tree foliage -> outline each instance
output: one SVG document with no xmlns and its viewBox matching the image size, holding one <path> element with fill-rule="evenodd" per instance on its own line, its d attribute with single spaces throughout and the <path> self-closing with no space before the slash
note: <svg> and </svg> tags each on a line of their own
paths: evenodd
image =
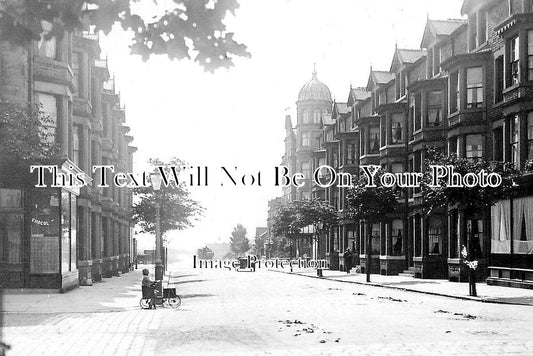
<svg viewBox="0 0 533 356">
<path fill-rule="evenodd" d="M 334 207 L 324 200 L 318 199 L 313 199 L 311 200 L 304 200 L 296 203 L 296 207 L 298 223 L 299 226 L 303 227 L 311 225 L 319 232 L 335 225 L 338 224 L 339 219 L 339 215 L 337 211 Z"/>
<path fill-rule="evenodd" d="M 237 0 L 178 0 L 158 2 L 153 0 L 44 0 L 0 0 L 0 39 L 19 45 L 25 45 L 44 36 L 48 38 L 55 37 L 61 38 L 66 30 L 70 32 L 85 29 L 89 25 L 107 35 L 112 29 L 113 25 L 117 23 L 132 36 L 130 47 L 132 54 L 140 55 L 145 62 L 151 55 L 165 54 L 171 59 L 193 59 L 208 71 L 221 67 L 231 68 L 235 56 L 250 57 L 246 46 L 236 41 L 232 32 L 228 32 L 224 20 L 228 12 L 234 15 L 239 6 Z M 139 11 L 140 5 L 150 5 L 161 11 L 156 15 L 148 19 Z M 51 29 L 46 28 L 45 24 L 51 24 Z"/>
<path fill-rule="evenodd" d="M 349 188 L 346 196 L 347 208 L 346 217 L 353 220 L 382 221 L 387 220 L 387 214 L 394 212 L 397 206 L 397 196 L 393 188 L 385 187 L 379 183 L 381 181 L 380 177 L 381 173 L 377 172 L 375 177 L 376 187 L 369 187 L 367 178 L 363 176 Z"/>
<path fill-rule="evenodd" d="M 431 171 L 427 170 L 424 174 L 423 182 L 425 206 L 428 211 L 434 209 L 451 205 L 460 205 L 466 207 L 477 209 L 487 208 L 493 205 L 499 200 L 508 198 L 513 194 L 518 192 L 516 185 L 523 173 L 515 169 L 512 163 L 508 162 L 500 163 L 488 161 L 480 157 L 474 160 L 465 158 L 459 158 L 456 154 L 445 155 L 431 148 L 427 150 L 426 168 L 432 165 L 453 166 L 455 172 L 463 176 L 469 173 L 477 173 L 483 170 L 488 173 L 497 173 L 501 175 L 502 179 L 502 185 L 495 187 L 477 185 L 473 187 L 456 187 L 450 186 L 447 177 L 441 178 L 435 187 L 431 186 Z"/>
<path fill-rule="evenodd" d="M 250 248 L 250 243 L 247 237 L 247 231 L 245 227 L 241 224 L 237 224 L 231 234 L 230 241 L 230 248 L 233 253 L 237 255 L 241 255 L 246 253 Z"/>
<path fill-rule="evenodd" d="M 54 132 L 45 128 L 54 124 L 52 119 L 40 111 L 39 105 L 22 105 L 5 102 L 0 102 L 0 165 L 5 166 L 32 164 L 36 164 L 43 160 L 56 157 L 58 150 L 58 146 L 55 142 L 54 137 Z"/>
<path fill-rule="evenodd" d="M 214 252 L 208 247 L 206 246 L 202 248 L 197 250 L 198 259 L 209 260 L 213 259 L 214 255 Z"/>
<path fill-rule="evenodd" d="M 151 233 L 155 232 L 157 204 L 159 201 L 160 207 L 160 222 L 161 234 L 164 238 L 165 233 L 172 230 L 181 230 L 193 226 L 193 219 L 198 218 L 202 214 L 203 210 L 199 203 L 194 200 L 190 197 L 190 193 L 182 181 L 178 184 L 170 178 L 168 187 L 161 183 L 161 188 L 158 192 L 151 187 L 138 187 L 134 189 L 134 193 L 138 201 L 133 204 L 133 217 L 142 230 L 142 232 Z M 152 167 L 163 166 L 167 167 L 171 166 L 180 167 L 184 166 L 183 162 L 177 158 L 173 158 L 168 162 L 164 162 L 158 159 L 150 159 L 149 163 Z M 165 171 L 172 176 L 168 167 Z"/>
</svg>

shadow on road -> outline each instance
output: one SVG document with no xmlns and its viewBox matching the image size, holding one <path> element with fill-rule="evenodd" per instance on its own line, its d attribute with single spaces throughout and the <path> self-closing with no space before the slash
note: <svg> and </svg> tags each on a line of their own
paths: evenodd
<svg viewBox="0 0 533 356">
<path fill-rule="evenodd" d="M 180 294 L 181 299 L 186 299 L 202 297 L 211 297 L 216 296 L 213 294 Z"/>
</svg>

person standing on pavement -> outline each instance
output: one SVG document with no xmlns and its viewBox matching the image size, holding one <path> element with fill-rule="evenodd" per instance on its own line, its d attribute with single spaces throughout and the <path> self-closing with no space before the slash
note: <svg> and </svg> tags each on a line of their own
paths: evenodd
<svg viewBox="0 0 533 356">
<path fill-rule="evenodd" d="M 345 270 L 349 275 L 352 265 L 352 254 L 350 248 L 348 247 L 344 253 L 343 255 L 344 261 Z"/>
</svg>

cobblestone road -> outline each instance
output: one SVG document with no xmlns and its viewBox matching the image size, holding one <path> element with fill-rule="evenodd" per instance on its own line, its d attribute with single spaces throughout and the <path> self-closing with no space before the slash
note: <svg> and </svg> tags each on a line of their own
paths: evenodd
<svg viewBox="0 0 533 356">
<path fill-rule="evenodd" d="M 56 307 L 47 306 L 46 302 L 36 303 L 32 310 L 20 313 L 8 312 L 4 314 L 4 338 L 13 348 L 7 355 L 102 355 L 277 354 L 426 355 L 440 354 L 449 355 L 533 355 L 533 307 L 489 304 L 438 297 L 269 272 L 241 273 L 226 271 L 181 271 L 177 287 L 184 300 L 180 309 L 161 308 L 154 311 L 138 309 L 137 304 L 140 292 L 138 271 L 121 277 L 119 285 L 122 291 L 116 291 L 115 304 L 107 294 L 105 307 L 93 301 L 98 298 L 97 289 L 82 292 L 83 298 L 91 298 L 91 308 L 83 310 L 76 294 L 65 294 L 51 302 Z M 62 299 L 65 304 L 56 306 Z M 15 309 L 17 305 L 6 303 Z"/>
</svg>

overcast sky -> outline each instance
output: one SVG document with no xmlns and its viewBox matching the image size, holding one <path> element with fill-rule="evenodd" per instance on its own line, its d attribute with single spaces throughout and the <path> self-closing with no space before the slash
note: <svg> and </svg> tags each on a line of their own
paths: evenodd
<svg viewBox="0 0 533 356">
<path fill-rule="evenodd" d="M 235 67 L 210 74 L 189 61 L 171 61 L 164 55 L 142 62 L 139 57 L 129 55 L 127 35 L 117 30 L 102 41 L 102 49 L 109 57 L 110 69 L 116 76 L 122 102 L 126 107 L 126 118 L 138 150 L 135 157 L 136 170 L 144 170 L 148 157 L 167 158 L 177 156 L 193 165 L 208 166 L 211 180 L 209 187 L 190 187 L 192 194 L 206 209 L 204 216 L 194 228 L 170 233 L 173 248 L 196 249 L 210 242 L 227 241 L 234 226 L 239 222 L 245 225 L 251 239 L 257 226 L 266 226 L 267 202 L 281 193 L 272 183 L 273 169 L 280 163 L 284 148 L 284 116 L 289 112 L 295 122 L 295 104 L 300 87 L 309 80 L 315 61 L 319 79 L 329 86 L 334 100 L 346 101 L 350 85 L 366 86 L 370 64 L 375 70 L 389 70 L 396 42 L 399 48 L 419 48 L 427 16 L 432 19 L 460 18 L 461 0 L 371 0 L 335 0 L 331 1 L 307 0 L 240 0 L 241 6 L 234 17 L 229 15 L 226 22 L 238 41 L 245 43 L 252 55 L 252 59 L 237 59 Z M 233 188 L 227 185 L 221 187 L 218 179 L 221 166 L 238 168 L 241 173 L 263 172 L 263 186 Z M 150 248 L 153 240 L 146 238 L 140 244 L 142 248 Z"/>
</svg>

